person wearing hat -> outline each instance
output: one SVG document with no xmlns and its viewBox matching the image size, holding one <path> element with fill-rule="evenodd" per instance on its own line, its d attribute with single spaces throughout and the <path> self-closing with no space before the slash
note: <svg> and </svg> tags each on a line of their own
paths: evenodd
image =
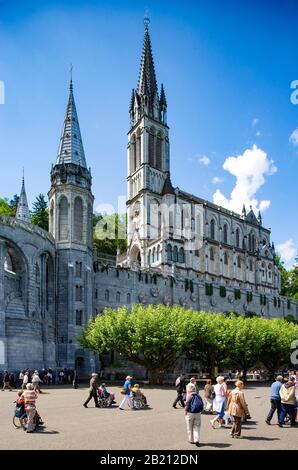
<svg viewBox="0 0 298 470">
<path fill-rule="evenodd" d="M 271 423 L 272 418 L 274 414 L 275 410 L 277 410 L 277 414 L 278 422 L 280 417 L 281 409 L 281 400 L 280 393 L 279 393 L 282 386 L 283 381 L 283 377 L 279 374 L 276 378 L 276 380 L 272 383 L 271 387 L 270 398 L 271 408 L 265 421 L 269 426 Z"/>
<path fill-rule="evenodd" d="M 34 387 L 32 383 L 28 383 L 26 386 L 26 390 L 24 391 L 22 395 L 24 399 L 26 415 L 27 415 L 27 424 L 26 433 L 30 433 L 34 431 L 36 426 L 34 420 L 34 419 L 36 412 L 36 404 L 37 394 L 34 389 Z"/>
<path fill-rule="evenodd" d="M 90 381 L 89 396 L 83 405 L 86 408 L 88 408 L 87 404 L 88 404 L 91 399 L 93 398 L 95 403 L 95 407 L 99 407 L 98 401 L 97 388 L 98 390 L 97 378 L 98 374 L 96 373 L 92 373 Z"/>
<path fill-rule="evenodd" d="M 40 388 L 40 384 L 42 381 L 39 376 L 39 374 L 37 370 L 34 371 L 32 378 L 32 383 L 36 392 L 42 393 Z"/>
<path fill-rule="evenodd" d="M 120 411 L 121 410 L 124 410 L 124 406 L 127 401 L 129 408 L 133 410 L 133 406 L 131 398 L 132 378 L 132 377 L 128 375 L 126 378 L 126 379 L 123 386 L 123 391 L 120 393 L 124 394 L 124 397 L 122 401 L 119 406 Z"/>
</svg>

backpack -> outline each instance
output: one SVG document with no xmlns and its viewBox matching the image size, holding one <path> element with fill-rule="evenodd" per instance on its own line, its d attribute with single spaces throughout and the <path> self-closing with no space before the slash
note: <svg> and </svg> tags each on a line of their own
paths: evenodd
<svg viewBox="0 0 298 470">
<path fill-rule="evenodd" d="M 202 399 L 198 394 L 194 394 L 191 399 L 190 407 L 189 412 L 192 413 L 200 413 L 203 411 L 204 405 Z"/>
</svg>

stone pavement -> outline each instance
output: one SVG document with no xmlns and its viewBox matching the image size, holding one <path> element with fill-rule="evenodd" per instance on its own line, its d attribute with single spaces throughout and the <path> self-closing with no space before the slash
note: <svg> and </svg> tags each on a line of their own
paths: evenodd
<svg viewBox="0 0 298 470">
<path fill-rule="evenodd" d="M 121 411 L 116 407 L 109 409 L 94 408 L 94 402 L 90 401 L 87 410 L 82 405 L 89 393 L 86 386 L 76 390 L 66 387 L 48 386 L 38 398 L 38 409 L 46 425 L 34 434 L 26 434 L 23 430 L 14 428 L 12 421 L 16 392 L 0 392 L 0 449 L 42 449 L 46 450 L 61 449 L 128 450 L 133 449 L 156 450 L 188 450 L 195 451 L 197 448 L 187 442 L 184 413 L 181 408 L 173 409 L 171 405 L 176 395 L 175 389 L 146 387 L 145 392 L 152 409 L 133 411 L 129 410 Z M 248 385 L 245 390 L 245 394 L 252 418 L 243 427 L 243 440 L 232 439 L 227 428 L 212 429 L 209 422 L 210 416 L 202 414 L 201 442 L 202 446 L 198 449 L 220 449 L 289 450 L 297 449 L 298 428 L 278 428 L 275 416 L 270 427 L 264 422 L 269 406 L 268 393 L 269 387 Z M 117 405 L 121 398 L 120 387 L 110 387 L 116 394 Z"/>
</svg>

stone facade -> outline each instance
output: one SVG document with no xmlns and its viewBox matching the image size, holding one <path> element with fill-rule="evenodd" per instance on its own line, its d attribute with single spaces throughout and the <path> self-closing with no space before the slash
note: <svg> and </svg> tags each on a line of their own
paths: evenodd
<svg viewBox="0 0 298 470">
<path fill-rule="evenodd" d="M 49 233 L 30 223 L 24 179 L 16 218 L 0 215 L 0 369 L 18 370 L 25 368 L 60 367 L 77 368 L 80 373 L 87 373 L 99 367 L 98 357 L 82 349 L 76 340 L 91 316 L 101 313 L 105 307 L 131 306 L 135 304 L 177 304 L 183 307 L 215 312 L 255 313 L 266 318 L 293 316 L 298 319 L 298 303 L 280 296 L 280 275 L 275 262 L 275 250 L 270 238 L 270 231 L 263 226 L 261 214 L 256 217 L 252 209 L 239 215 L 172 186 L 170 175 L 169 129 L 167 123 L 167 104 L 163 85 L 158 92 L 148 27 L 146 22 L 144 43 L 138 87 L 132 93 L 130 112 L 131 125 L 128 135 L 128 197 L 127 204 L 128 226 L 128 250 L 123 256 L 118 255 L 114 266 L 105 264 L 108 258 L 94 256 L 92 244 L 92 223 L 93 203 L 91 170 L 87 168 L 71 81 L 68 100 L 56 162 L 51 171 L 51 186 L 49 192 Z"/>
</svg>

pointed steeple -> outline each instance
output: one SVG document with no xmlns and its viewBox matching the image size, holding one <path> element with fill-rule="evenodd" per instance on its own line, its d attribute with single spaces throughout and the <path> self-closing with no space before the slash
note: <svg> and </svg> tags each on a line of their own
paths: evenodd
<svg viewBox="0 0 298 470">
<path fill-rule="evenodd" d="M 166 96 L 165 93 L 163 84 L 161 84 L 160 97 L 160 101 L 159 99 L 160 105 L 161 110 L 166 110 L 167 106 Z"/>
<path fill-rule="evenodd" d="M 259 223 L 259 225 L 262 225 L 262 218 L 260 210 L 259 210 L 257 219 Z"/>
<path fill-rule="evenodd" d="M 28 205 L 26 193 L 24 180 L 24 176 L 23 174 L 21 191 L 17 206 L 16 217 L 16 218 L 24 221 L 30 223 L 30 216 L 29 207 Z"/>
<path fill-rule="evenodd" d="M 174 189 L 172 185 L 169 173 L 168 173 L 166 178 L 164 184 L 162 192 L 162 195 L 171 194 L 173 194 L 174 196 L 175 193 Z"/>
<path fill-rule="evenodd" d="M 158 98 L 158 92 L 153 56 L 152 52 L 151 41 L 149 31 L 149 19 L 145 17 L 144 22 L 145 28 L 143 49 L 139 76 L 138 89 L 138 93 L 140 97 L 146 95 L 152 104 L 154 102 L 154 98 Z"/>
<path fill-rule="evenodd" d="M 243 218 L 247 217 L 246 216 L 246 211 L 245 204 L 243 204 L 242 213 Z"/>
<path fill-rule="evenodd" d="M 70 81 L 69 99 L 66 110 L 64 122 L 56 161 L 56 165 L 71 163 L 82 167 L 87 168 L 83 145 L 81 135 L 79 123 L 74 99 L 72 79 Z"/>
</svg>

